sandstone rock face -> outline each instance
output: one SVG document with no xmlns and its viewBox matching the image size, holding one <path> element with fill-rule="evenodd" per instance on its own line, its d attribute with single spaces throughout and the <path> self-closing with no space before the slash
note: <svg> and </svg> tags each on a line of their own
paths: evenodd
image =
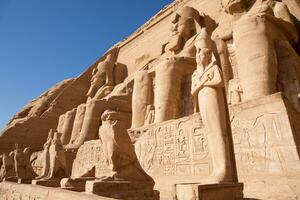
<svg viewBox="0 0 300 200">
<path fill-rule="evenodd" d="M 0 178 L 5 180 L 15 175 L 13 153 L 9 154 L 16 142 L 23 147 L 29 146 L 37 152 L 33 153 L 33 168 L 39 175 L 43 186 L 62 186 L 52 198 L 60 199 L 60 195 L 67 195 L 71 197 L 94 198 L 94 194 L 115 199 L 154 199 L 171 200 L 226 199 L 230 200 L 243 198 L 267 200 L 300 199 L 300 104 L 299 100 L 300 84 L 300 59 L 299 42 L 300 6 L 297 0 L 268 1 L 258 0 L 251 1 L 237 0 L 176 0 L 157 14 L 127 39 L 115 45 L 92 66 L 77 78 L 63 82 L 29 104 L 11 120 L 0 139 L 0 153 L 6 153 L 1 156 Z M 6 197 L 14 193 L 26 196 L 31 187 L 36 188 L 41 192 L 36 198 L 49 199 L 48 189 L 34 186 L 18 186 L 14 189 L 12 183 L 0 183 L 0 193 Z M 62 134 L 62 143 L 52 144 L 53 132 L 48 133 L 51 128 L 57 128 L 56 138 Z M 90 193 L 85 195 L 80 193 L 68 192 L 63 189 Z M 58 171 L 63 172 L 63 176 L 57 175 Z"/>
</svg>

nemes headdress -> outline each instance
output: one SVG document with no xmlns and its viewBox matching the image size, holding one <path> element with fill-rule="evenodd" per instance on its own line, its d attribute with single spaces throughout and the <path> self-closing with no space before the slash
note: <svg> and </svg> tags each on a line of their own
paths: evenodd
<svg viewBox="0 0 300 200">
<path fill-rule="evenodd" d="M 175 15 L 173 20 L 171 21 L 174 23 L 178 23 L 180 21 L 182 23 L 189 20 L 193 20 L 197 23 L 195 23 L 197 31 L 201 29 L 200 20 L 200 16 L 199 12 L 195 9 L 191 7 L 187 6 L 186 6 L 182 8 L 181 7 L 178 11 L 177 9 L 176 15 Z"/>
</svg>

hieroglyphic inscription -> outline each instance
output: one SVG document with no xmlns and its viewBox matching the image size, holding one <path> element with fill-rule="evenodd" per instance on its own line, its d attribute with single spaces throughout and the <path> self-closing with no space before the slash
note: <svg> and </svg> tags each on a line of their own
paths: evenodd
<svg viewBox="0 0 300 200">
<path fill-rule="evenodd" d="M 206 134 L 199 114 L 195 114 L 191 116 L 158 124 L 149 125 L 136 129 L 128 130 L 135 144 L 136 151 L 140 162 L 143 168 L 148 171 L 167 176 L 189 176 L 207 174 L 209 173 L 210 165 L 210 159 L 207 144 Z"/>
<path fill-rule="evenodd" d="M 96 174 L 104 174 L 104 172 L 109 171 L 109 168 L 107 163 L 103 154 L 103 150 L 102 145 L 100 140 L 95 140 L 84 143 L 79 149 L 75 161 L 74 159 L 72 174 L 73 177 L 80 177 L 84 174 L 86 173 L 94 167 L 95 167 L 96 171 Z"/>
<path fill-rule="evenodd" d="M 258 114 L 250 118 L 245 119 L 241 116 L 234 116 L 231 124 L 232 128 L 235 150 L 236 158 L 238 165 L 246 173 L 264 172 L 277 173 L 281 173 L 286 171 L 287 164 L 283 158 L 282 150 L 286 144 L 284 140 L 286 138 L 285 134 L 292 130 L 288 130 L 288 127 L 284 126 L 281 122 L 286 121 L 285 116 L 281 113 L 265 113 L 263 114 Z"/>
<path fill-rule="evenodd" d="M 19 191 L 15 189 L 10 188 L 0 187 L 0 199 L 3 200 L 41 200 L 46 198 L 44 196 L 35 194 L 31 192 L 32 193 L 28 192 L 28 193 L 23 191 Z"/>
</svg>

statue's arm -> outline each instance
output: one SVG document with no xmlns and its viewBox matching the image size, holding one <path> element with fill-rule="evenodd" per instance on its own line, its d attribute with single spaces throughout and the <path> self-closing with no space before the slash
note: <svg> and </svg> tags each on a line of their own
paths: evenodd
<svg viewBox="0 0 300 200">
<path fill-rule="evenodd" d="M 207 81 L 203 84 L 204 86 L 213 87 L 223 87 L 224 85 L 223 79 L 221 73 L 221 72 L 218 66 L 216 65 L 211 69 L 212 71 L 212 73 L 208 73 L 208 81 Z"/>
</svg>

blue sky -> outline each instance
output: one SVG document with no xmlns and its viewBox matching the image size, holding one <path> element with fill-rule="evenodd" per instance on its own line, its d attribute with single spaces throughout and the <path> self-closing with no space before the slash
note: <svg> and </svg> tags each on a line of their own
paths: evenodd
<svg viewBox="0 0 300 200">
<path fill-rule="evenodd" d="M 114 44 L 128 36 L 166 5 L 172 2 L 172 0 L 0 0 L 0 90 L 1 94 L 0 99 L 0 129 L 3 128 L 10 118 L 25 105 L 31 100 L 35 98 L 48 89 L 56 83 L 67 78 L 76 77 L 99 58 L 102 54 Z"/>
</svg>

